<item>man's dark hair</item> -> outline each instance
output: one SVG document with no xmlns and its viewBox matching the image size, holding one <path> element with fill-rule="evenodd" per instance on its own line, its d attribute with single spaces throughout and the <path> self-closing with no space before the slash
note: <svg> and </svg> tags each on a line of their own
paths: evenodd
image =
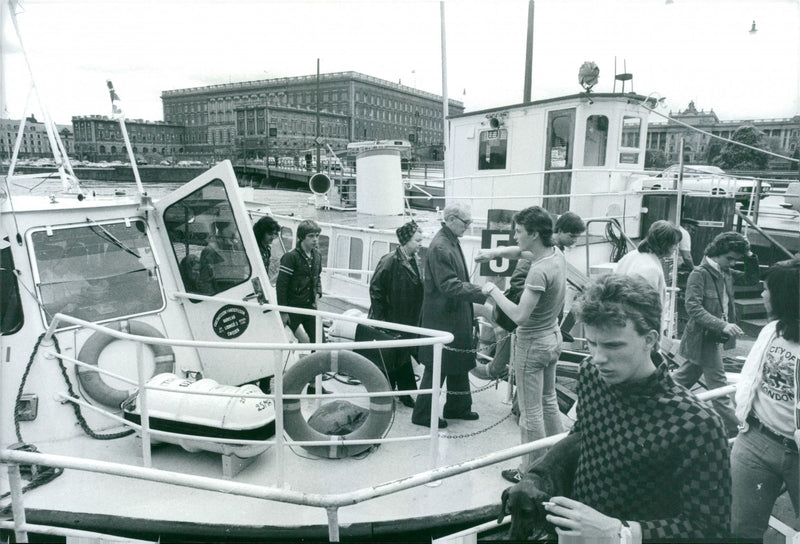
<svg viewBox="0 0 800 544">
<path fill-rule="evenodd" d="M 514 223 L 519 224 L 530 234 L 539 233 L 541 241 L 545 247 L 552 247 L 554 244 L 552 237 L 553 233 L 553 223 L 552 216 L 543 208 L 539 206 L 531 206 L 516 213 L 513 217 Z"/>
<path fill-rule="evenodd" d="M 584 222 L 579 215 L 570 211 L 568 211 L 559 216 L 555 224 L 555 232 L 560 232 L 577 235 L 582 234 L 586 229 Z"/>
<path fill-rule="evenodd" d="M 298 244 L 304 240 L 309 234 L 317 233 L 317 234 L 321 233 L 321 228 L 315 221 L 311 220 L 303 220 L 298 224 L 297 231 L 297 242 Z"/>
<path fill-rule="evenodd" d="M 731 252 L 746 255 L 749 251 L 750 246 L 748 240 L 741 234 L 734 232 L 725 232 L 716 236 L 705 248 L 704 254 L 709 257 L 716 257 Z"/>
<path fill-rule="evenodd" d="M 786 339 L 795 343 L 800 342 L 800 258 L 796 258 L 777 263 L 771 267 L 766 274 L 765 282 L 770 294 L 771 317 L 778 320 L 777 329 L 778 333 Z"/>
<path fill-rule="evenodd" d="M 636 331 L 642 336 L 653 330 L 660 332 L 662 307 L 659 293 L 642 276 L 607 274 L 588 285 L 577 302 L 579 319 L 587 325 L 600 328 L 610 326 L 625 327 L 629 319 Z"/>
<path fill-rule="evenodd" d="M 280 226 L 276 220 L 269 216 L 264 216 L 255 223 L 253 227 L 253 232 L 258 243 L 260 243 L 266 233 L 276 235 L 280 232 Z"/>
<path fill-rule="evenodd" d="M 677 226 L 665 220 L 658 220 L 651 225 L 645 238 L 638 246 L 639 253 L 652 253 L 658 257 L 662 258 L 668 256 L 671 250 L 682 238 L 682 234 Z"/>
</svg>

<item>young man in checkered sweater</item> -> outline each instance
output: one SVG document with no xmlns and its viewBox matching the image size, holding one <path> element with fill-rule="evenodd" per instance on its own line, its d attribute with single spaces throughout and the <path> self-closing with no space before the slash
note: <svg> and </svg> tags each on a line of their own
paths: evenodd
<svg viewBox="0 0 800 544">
<path fill-rule="evenodd" d="M 596 537 L 622 536 L 624 541 L 723 540 L 729 533 L 731 494 L 729 452 L 722 421 L 713 409 L 681 386 L 674 383 L 657 353 L 661 314 L 659 294 L 640 277 L 608 275 L 588 287 L 578 304 L 591 354 L 582 364 L 579 371 L 577 421 L 563 447 L 555 446 L 529 474 L 538 474 L 551 484 L 553 474 L 566 474 L 571 481 L 542 486 L 549 497 L 544 504 L 545 519 L 568 534 Z"/>
</svg>

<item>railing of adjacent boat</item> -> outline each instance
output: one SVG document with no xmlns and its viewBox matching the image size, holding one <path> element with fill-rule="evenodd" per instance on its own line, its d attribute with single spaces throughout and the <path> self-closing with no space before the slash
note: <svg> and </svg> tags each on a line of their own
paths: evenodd
<svg viewBox="0 0 800 544">
<path fill-rule="evenodd" d="M 349 492 L 333 494 L 312 494 L 273 487 L 233 482 L 233 481 L 89 459 L 5 449 L 0 451 L 0 461 L 7 464 L 11 490 L 13 521 L 0 521 L 0 528 L 15 531 L 18 542 L 27 542 L 27 532 L 64 536 L 108 537 L 112 540 L 119 537 L 59 527 L 47 527 L 26 522 L 19 465 L 36 465 L 93 472 L 248 497 L 326 509 L 330 541 L 339 541 L 338 509 L 350 506 L 415 487 L 427 485 L 473 470 L 496 464 L 555 444 L 568 433 L 563 433 L 539 440 L 484 455 L 458 464 L 434 468 L 406 477 Z M 477 533 L 493 526 L 491 522 L 437 540 L 437 542 L 475 542 Z M 787 544 L 800 542 L 800 533 L 773 517 L 769 525 L 785 535 Z M 697 394 L 699 398 L 706 400 L 731 393 L 737 387 L 733 385 Z M 140 338 L 151 343 L 152 338 Z"/>
</svg>

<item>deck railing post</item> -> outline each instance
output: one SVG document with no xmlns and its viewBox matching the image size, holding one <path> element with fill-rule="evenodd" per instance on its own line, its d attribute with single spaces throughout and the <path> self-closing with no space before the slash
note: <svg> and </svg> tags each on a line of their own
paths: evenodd
<svg viewBox="0 0 800 544">
<path fill-rule="evenodd" d="M 136 353 L 137 363 L 137 374 L 139 389 L 138 400 L 140 411 L 141 438 L 142 446 L 143 466 L 147 467 L 151 467 L 152 463 L 151 458 L 151 449 L 149 419 L 149 415 L 147 399 L 147 389 L 145 379 L 144 359 L 143 355 L 144 345 L 142 342 L 137 342 L 137 349 Z"/>
<path fill-rule="evenodd" d="M 280 355 L 278 362 L 273 371 L 274 375 L 272 382 L 274 386 L 273 391 L 275 407 L 275 441 L 276 469 L 277 473 L 276 484 L 279 487 L 283 487 L 285 478 L 284 455 L 284 423 L 283 400 L 283 374 L 280 362 L 283 361 L 284 350 L 278 350 Z"/>
<path fill-rule="evenodd" d="M 339 532 L 338 515 L 338 507 L 326 507 L 326 511 L 328 520 L 329 540 L 331 542 L 339 542 L 340 538 Z"/>
<path fill-rule="evenodd" d="M 23 528 L 26 524 L 25 509 L 24 509 L 22 485 L 19 465 L 14 463 L 9 463 L 8 469 L 12 511 L 14 521 L 16 542 L 27 543 L 28 539 L 27 531 Z"/>
<path fill-rule="evenodd" d="M 431 437 L 430 446 L 430 464 L 432 470 L 438 467 L 438 448 L 439 432 L 438 423 L 440 410 L 439 409 L 439 398 L 441 383 L 441 369 L 443 344 L 438 342 L 432 346 L 433 350 L 433 369 L 430 426 Z M 432 482 L 432 484 L 438 485 L 442 482 Z"/>
</svg>

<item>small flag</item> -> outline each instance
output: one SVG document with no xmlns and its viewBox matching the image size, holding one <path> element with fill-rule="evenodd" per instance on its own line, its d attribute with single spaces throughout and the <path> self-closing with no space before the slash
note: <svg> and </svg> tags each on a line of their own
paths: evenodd
<svg viewBox="0 0 800 544">
<path fill-rule="evenodd" d="M 124 114 L 122 108 L 121 100 L 117 94 L 114 89 L 113 84 L 110 80 L 107 80 L 107 84 L 109 91 L 112 104 L 112 117 L 117 118 L 121 118 Z"/>
</svg>

